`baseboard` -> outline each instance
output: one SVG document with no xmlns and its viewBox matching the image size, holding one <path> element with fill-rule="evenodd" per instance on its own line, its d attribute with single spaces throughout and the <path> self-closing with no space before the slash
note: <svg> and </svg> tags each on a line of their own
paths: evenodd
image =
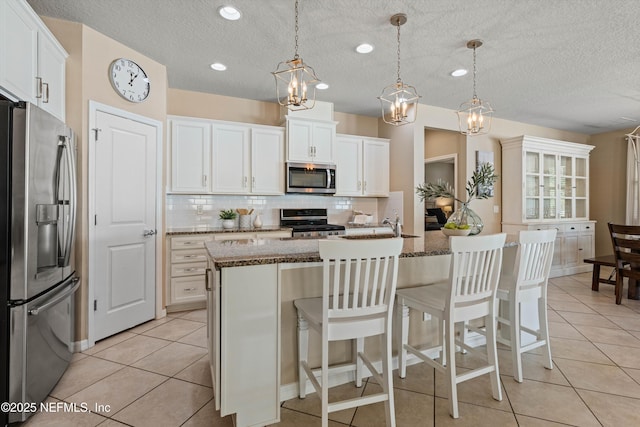
<svg viewBox="0 0 640 427">
<path fill-rule="evenodd" d="M 72 343 L 73 351 L 74 353 L 81 352 L 88 349 L 89 347 L 88 340 L 83 340 L 79 341 L 75 341 Z"/>
</svg>

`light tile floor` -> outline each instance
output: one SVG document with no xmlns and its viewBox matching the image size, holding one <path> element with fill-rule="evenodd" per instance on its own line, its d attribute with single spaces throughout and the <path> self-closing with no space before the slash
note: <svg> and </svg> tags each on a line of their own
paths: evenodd
<svg viewBox="0 0 640 427">
<path fill-rule="evenodd" d="M 422 364 L 410 366 L 406 380 L 394 377 L 397 426 L 404 426 L 595 426 L 640 426 L 640 301 L 623 300 L 623 305 L 615 306 L 612 286 L 602 285 L 599 293 L 590 290 L 591 274 L 580 274 L 550 280 L 548 299 L 554 370 L 545 370 L 539 351 L 523 355 L 525 381 L 520 385 L 513 380 L 510 352 L 503 348 L 499 350 L 503 399 L 500 403 L 491 398 L 488 376 L 483 376 L 459 385 L 460 419 L 449 418 L 444 377 Z M 86 403 L 92 411 L 84 413 L 38 413 L 27 422 L 27 426 L 217 426 L 233 426 L 230 416 L 222 418 L 215 412 L 206 348 L 205 311 L 197 311 L 171 314 L 166 318 L 149 322 L 100 342 L 94 347 L 76 356 L 70 367 L 49 397 L 50 401 Z M 319 426 L 319 400 L 314 393 L 302 400 L 295 398 L 282 403 L 280 426 Z M 381 404 L 331 414 L 332 426 L 347 425 L 369 427 L 384 425 L 384 408 Z M 360 390 L 349 384 L 332 388 L 331 393 L 336 399 L 375 392 L 380 386 L 369 380 Z M 457 356 L 460 369 L 473 367 L 477 360 L 470 354 Z"/>
</svg>

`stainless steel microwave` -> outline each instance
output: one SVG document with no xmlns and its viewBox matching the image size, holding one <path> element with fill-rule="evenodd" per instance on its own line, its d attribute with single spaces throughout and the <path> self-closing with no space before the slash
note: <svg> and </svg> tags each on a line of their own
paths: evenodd
<svg viewBox="0 0 640 427">
<path fill-rule="evenodd" d="M 287 163 L 286 178 L 287 179 L 286 188 L 286 193 L 319 194 L 333 194 L 336 192 L 335 181 L 335 165 L 326 164 L 296 163 Z"/>
</svg>

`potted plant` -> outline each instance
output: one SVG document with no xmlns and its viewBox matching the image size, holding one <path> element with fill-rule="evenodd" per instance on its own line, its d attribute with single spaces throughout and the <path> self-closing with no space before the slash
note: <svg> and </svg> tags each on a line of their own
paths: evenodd
<svg viewBox="0 0 640 427">
<path fill-rule="evenodd" d="M 225 210 L 221 210 L 219 216 L 219 217 L 222 221 L 222 227 L 225 229 L 229 229 L 234 228 L 235 224 L 235 219 L 237 215 L 237 213 L 232 209 L 229 209 Z"/>
<path fill-rule="evenodd" d="M 459 208 L 449 218 L 444 228 L 448 230 L 469 230 L 468 234 L 479 234 L 482 230 L 483 226 L 481 218 L 472 210 L 467 205 L 474 199 L 486 199 L 493 196 L 493 185 L 498 178 L 492 163 L 483 163 L 476 169 L 466 185 L 467 199 L 463 200 L 456 197 L 455 190 L 449 183 L 440 181 L 436 183 L 425 183 L 416 187 L 416 191 L 421 201 L 443 197 L 444 198 L 451 198 L 457 201 L 461 204 Z M 467 234 L 464 231 L 447 233 L 445 230 L 445 234 Z"/>
</svg>

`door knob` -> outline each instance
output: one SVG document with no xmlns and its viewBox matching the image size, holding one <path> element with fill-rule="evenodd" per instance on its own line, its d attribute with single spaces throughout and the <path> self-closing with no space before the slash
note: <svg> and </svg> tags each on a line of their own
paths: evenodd
<svg viewBox="0 0 640 427">
<path fill-rule="evenodd" d="M 143 235 L 143 237 L 146 237 L 151 236 L 156 234 L 158 232 L 155 230 L 144 230 Z"/>
</svg>

